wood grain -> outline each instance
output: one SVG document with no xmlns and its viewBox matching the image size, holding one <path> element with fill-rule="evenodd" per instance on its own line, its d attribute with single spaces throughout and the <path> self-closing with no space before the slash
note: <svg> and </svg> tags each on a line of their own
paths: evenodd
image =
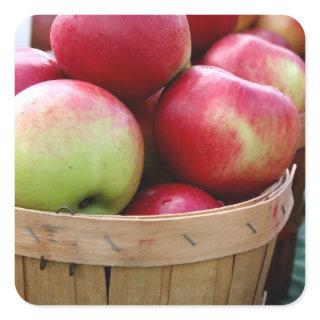
<svg viewBox="0 0 320 320">
<path fill-rule="evenodd" d="M 213 303 L 214 291 L 214 287 L 217 269 L 217 263 L 218 259 L 211 260 L 188 264 L 173 266 L 172 269 L 171 281 L 169 299 L 169 304 L 176 305 L 210 305 Z"/>
<path fill-rule="evenodd" d="M 18 293 L 21 297 L 21 298 L 25 300 L 25 292 L 24 273 L 23 257 L 21 256 L 17 256 L 16 254 L 15 259 L 15 286 Z"/>
<path fill-rule="evenodd" d="M 228 300 L 228 304 L 235 305 L 247 305 L 253 303 L 256 287 L 262 267 L 264 259 L 267 246 L 262 247 L 258 248 L 251 251 L 238 254 L 235 258 L 232 277 L 230 292 Z"/>
<path fill-rule="evenodd" d="M 233 269 L 235 255 L 230 256 L 218 259 L 216 276 L 215 281 L 215 286 L 213 302 L 214 305 L 225 305 L 228 303 L 228 299 L 230 291 Z"/>
<path fill-rule="evenodd" d="M 75 284 L 76 304 L 81 305 L 103 305 L 107 304 L 107 293 L 105 273 L 104 267 L 99 266 L 95 266 L 77 265 L 76 268 L 74 278 L 75 276 Z"/>
<path fill-rule="evenodd" d="M 269 272 L 274 250 L 277 240 L 276 236 L 267 246 L 262 268 L 260 274 L 256 290 L 254 299 L 253 304 L 260 305 L 261 305 L 263 301 L 262 300 L 267 277 Z"/>
<path fill-rule="evenodd" d="M 69 265 L 64 263 L 52 262 L 47 262 L 47 266 L 44 270 L 40 270 L 39 265 L 39 259 L 28 258 L 24 258 L 25 278 L 25 290 L 26 300 L 30 303 L 38 305 L 72 305 L 76 304 L 75 293 L 75 288 L 74 277 L 69 277 Z"/>
<path fill-rule="evenodd" d="M 163 269 L 162 267 L 136 268 L 135 267 L 112 267 L 109 290 L 109 304 L 114 305 L 156 305 L 160 304 L 161 297 Z"/>
</svg>

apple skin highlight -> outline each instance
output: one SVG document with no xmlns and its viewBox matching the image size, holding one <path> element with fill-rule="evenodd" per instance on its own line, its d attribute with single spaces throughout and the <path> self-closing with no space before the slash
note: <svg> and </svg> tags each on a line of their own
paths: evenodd
<svg viewBox="0 0 320 320">
<path fill-rule="evenodd" d="M 59 66 L 56 61 L 45 52 L 37 49 L 29 48 L 17 48 L 15 51 L 15 94 L 17 94 L 23 90 L 35 84 L 49 80 L 62 79 L 66 78 L 66 77 Z"/>
<path fill-rule="evenodd" d="M 125 210 L 123 214 L 130 215 L 152 215 L 169 214 L 184 213 L 218 208 L 224 205 L 221 201 L 218 201 L 202 190 L 193 186 L 180 183 L 165 183 L 163 184 L 159 184 L 148 188 L 138 193 Z"/>
<path fill-rule="evenodd" d="M 142 134 L 134 117 L 127 107 L 107 91 L 94 85 L 80 81 L 70 80 L 52 80 L 35 85 L 25 90 L 16 96 L 16 156 L 15 163 L 16 206 L 41 210 L 55 211 L 62 206 L 66 205 L 76 211 L 91 214 L 115 214 L 120 212 L 128 203 L 136 192 L 142 173 L 144 155 Z"/>
<path fill-rule="evenodd" d="M 291 98 L 299 112 L 303 112 L 305 107 L 305 65 L 303 60 L 293 52 L 252 35 L 246 34 L 233 34 L 225 37 L 214 44 L 206 53 L 202 61 L 203 65 L 215 66 L 229 71 L 237 76 L 250 81 L 272 86 L 284 92 Z"/>
<path fill-rule="evenodd" d="M 130 103 L 144 100 L 159 90 L 178 74 L 190 60 L 191 50 L 191 40 L 189 28 L 186 16 L 168 15 L 63 15 L 57 17 L 53 23 L 50 37 L 53 50 L 57 60 L 66 74 L 71 78 L 86 81 L 100 86 L 106 89 L 126 103 Z"/>
<path fill-rule="evenodd" d="M 273 183 L 277 181 L 293 159 L 296 150 L 301 127 L 299 114 L 290 98 L 275 88 L 250 82 L 237 77 L 230 73 L 217 68 L 206 66 L 193 66 L 180 75 L 164 92 L 157 110 L 155 125 L 155 140 L 157 151 L 173 176 L 183 182 L 192 184 L 201 188 L 217 198 L 224 200 L 235 200 L 247 198 L 258 194 Z"/>
</svg>

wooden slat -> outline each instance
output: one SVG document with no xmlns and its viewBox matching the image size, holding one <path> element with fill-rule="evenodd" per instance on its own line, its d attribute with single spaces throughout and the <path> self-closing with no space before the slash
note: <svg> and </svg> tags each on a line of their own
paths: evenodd
<svg viewBox="0 0 320 320">
<path fill-rule="evenodd" d="M 16 254 L 15 259 L 15 283 L 16 289 L 21 298 L 25 300 L 25 291 L 24 274 L 23 257 L 21 256 L 17 256 Z"/>
<path fill-rule="evenodd" d="M 267 245 L 262 247 L 246 252 L 238 254 L 235 257 L 231 286 L 230 292 L 228 300 L 228 304 L 235 305 L 249 305 L 253 303 L 256 287 L 262 267 Z"/>
<path fill-rule="evenodd" d="M 161 286 L 160 303 L 158 304 L 163 305 L 168 305 L 169 303 L 170 288 L 171 282 L 172 270 L 172 266 L 164 266 L 166 267 L 162 267 L 162 275 Z"/>
<path fill-rule="evenodd" d="M 32 304 L 41 305 L 63 305 L 74 304 L 76 303 L 75 296 L 75 288 L 74 277 L 69 277 L 69 265 L 67 264 L 48 261 L 45 269 L 40 271 L 39 264 L 39 259 L 28 258 L 24 258 L 25 278 L 25 282 L 26 300 Z"/>
<path fill-rule="evenodd" d="M 131 268 L 123 267 L 112 267 L 109 290 L 109 304 L 114 305 L 158 305 L 161 299 L 160 295 L 161 295 L 163 271 L 163 267 L 153 267 L 145 268 L 129 267 Z"/>
<path fill-rule="evenodd" d="M 106 282 L 105 271 L 104 267 L 99 266 L 95 266 L 77 265 L 75 271 L 75 280 L 76 300 L 76 304 L 81 305 L 102 305 L 107 304 L 107 293 Z"/>
<path fill-rule="evenodd" d="M 234 256 L 229 256 L 222 258 L 218 259 L 217 270 L 216 275 L 214 295 L 213 302 L 214 305 L 226 305 L 228 301 L 228 298 L 230 290 L 234 260 Z"/>
<path fill-rule="evenodd" d="M 177 265 L 172 267 L 171 283 L 170 287 L 169 304 L 178 305 L 209 305 L 213 303 L 214 291 L 214 286 L 217 268 L 217 259 L 182 265 Z"/>
<path fill-rule="evenodd" d="M 263 267 L 262 267 L 257 286 L 254 299 L 253 304 L 256 304 L 261 305 L 262 303 L 263 293 L 265 286 L 266 281 L 270 267 L 274 251 L 274 250 L 277 240 L 276 236 L 267 246 L 267 247 L 263 263 Z"/>
</svg>

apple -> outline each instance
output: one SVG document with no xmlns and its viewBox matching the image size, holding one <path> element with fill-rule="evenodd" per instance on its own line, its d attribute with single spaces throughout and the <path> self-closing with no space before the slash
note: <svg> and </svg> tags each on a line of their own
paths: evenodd
<svg viewBox="0 0 320 320">
<path fill-rule="evenodd" d="M 178 74 L 190 60 L 191 50 L 191 40 L 189 28 L 186 16 L 172 15 L 63 15 L 57 17 L 53 23 L 50 37 L 53 50 L 56 58 L 61 67 L 70 78 L 87 81 L 105 88 L 123 101 L 129 103 L 141 101 L 155 93 Z"/>
<path fill-rule="evenodd" d="M 158 153 L 170 171 L 179 181 L 194 185 L 225 201 L 232 202 L 251 197 L 258 194 L 278 180 L 286 168 L 290 165 L 296 151 L 301 127 L 299 114 L 290 98 L 286 95 L 273 87 L 247 81 L 219 68 L 203 65 L 190 67 L 174 81 L 164 92 L 157 109 L 155 124 L 155 142 Z"/>
<path fill-rule="evenodd" d="M 172 181 L 172 179 L 169 174 L 164 167 L 156 153 L 154 142 L 154 137 L 153 133 L 154 127 L 154 120 L 157 107 L 163 88 L 156 93 L 142 102 L 130 107 L 136 119 L 140 126 L 143 135 L 144 143 L 145 156 L 143 173 L 142 180 L 142 185 L 145 187 L 161 183 Z"/>
<path fill-rule="evenodd" d="M 303 112 L 305 107 L 305 65 L 303 60 L 297 55 L 291 51 L 252 35 L 239 33 L 226 36 L 215 43 L 206 53 L 202 61 L 202 64 L 218 67 L 227 70 L 240 77 L 250 81 L 273 86 L 290 96 L 296 107 L 299 112 Z"/>
<path fill-rule="evenodd" d="M 192 57 L 196 56 L 206 51 L 215 41 L 224 36 L 234 31 L 236 27 L 237 23 L 238 15 L 187 15 L 187 17 L 190 29 L 192 44 Z"/>
<path fill-rule="evenodd" d="M 264 29 L 258 28 L 252 28 L 244 31 L 242 32 L 244 33 L 254 35 L 259 37 L 274 44 L 281 46 L 285 48 L 290 49 L 290 47 L 287 41 L 280 35 L 272 31 Z"/>
<path fill-rule="evenodd" d="M 17 94 L 26 88 L 37 83 L 50 80 L 61 79 L 66 78 L 56 61 L 45 52 L 37 49 L 31 48 L 16 48 L 15 53 L 15 94 Z"/>
<path fill-rule="evenodd" d="M 102 88 L 85 82 L 73 80 L 53 80 L 34 85 L 19 93 L 16 97 L 16 111 L 15 180 L 16 206 L 41 210 L 55 211 L 65 205 L 79 212 L 90 214 L 112 214 L 119 213 L 128 203 L 135 194 L 141 177 L 143 165 L 143 138 L 139 127 L 134 117 L 127 107 L 111 94 Z"/>
<path fill-rule="evenodd" d="M 138 193 L 124 211 L 124 214 L 131 216 L 132 215 L 154 215 L 167 214 L 184 213 L 210 209 L 217 208 L 223 206 L 223 202 L 218 201 L 202 190 L 190 185 L 179 183 L 167 183 L 163 184 L 158 184 Z"/>
<path fill-rule="evenodd" d="M 243 31 L 254 25 L 257 21 L 259 16 L 257 15 L 239 15 L 236 28 L 236 31 L 239 32 Z"/>
<path fill-rule="evenodd" d="M 269 30 L 274 32 L 282 36 L 286 40 L 293 51 L 302 57 L 304 57 L 305 51 L 305 34 L 303 29 L 301 25 L 298 21 L 291 17 L 283 15 L 264 15 L 259 18 L 257 23 L 257 27 Z"/>
</svg>

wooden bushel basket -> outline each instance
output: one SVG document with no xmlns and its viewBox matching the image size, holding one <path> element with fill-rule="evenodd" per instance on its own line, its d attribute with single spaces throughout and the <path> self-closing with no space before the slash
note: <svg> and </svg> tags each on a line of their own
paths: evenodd
<svg viewBox="0 0 320 320">
<path fill-rule="evenodd" d="M 86 216 L 78 214 L 45 212 L 16 208 L 16 285 L 18 293 L 27 301 L 34 304 L 147 304 L 151 305 L 168 304 L 180 305 L 245 304 L 263 304 L 265 300 L 264 287 L 278 233 L 282 230 L 290 215 L 293 206 L 292 183 L 296 166 L 286 171 L 280 180 L 258 197 L 248 201 L 216 209 L 179 215 L 133 217 L 119 216 Z"/>
<path fill-rule="evenodd" d="M 270 269 L 269 275 L 266 282 L 266 289 L 268 293 L 267 304 L 278 304 L 287 296 L 291 280 L 296 249 L 296 242 L 298 229 L 303 219 L 303 207 L 305 184 L 305 114 L 301 114 L 301 122 L 302 126 L 300 139 L 298 148 L 293 162 L 297 167 L 292 186 L 292 188 L 294 199 L 294 206 L 290 218 L 278 237 Z"/>
</svg>

